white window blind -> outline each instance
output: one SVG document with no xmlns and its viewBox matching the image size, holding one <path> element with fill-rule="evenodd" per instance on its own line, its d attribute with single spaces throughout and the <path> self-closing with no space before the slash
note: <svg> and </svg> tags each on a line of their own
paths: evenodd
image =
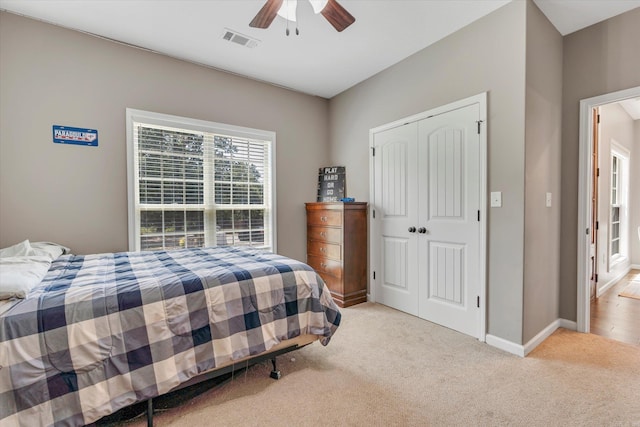
<svg viewBox="0 0 640 427">
<path fill-rule="evenodd" d="M 275 134 L 269 132 L 127 109 L 129 172 L 130 250 L 156 250 L 211 246 L 250 246 L 275 251 L 273 175 L 273 157 Z"/>
</svg>

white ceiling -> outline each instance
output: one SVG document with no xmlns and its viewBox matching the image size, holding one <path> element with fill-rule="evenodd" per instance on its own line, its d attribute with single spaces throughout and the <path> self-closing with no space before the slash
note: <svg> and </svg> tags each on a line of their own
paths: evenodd
<svg viewBox="0 0 640 427">
<path fill-rule="evenodd" d="M 356 22 L 340 34 L 320 15 L 314 15 L 310 3 L 302 0 L 298 7 L 298 27 L 301 35 L 295 35 L 295 24 L 289 24 L 291 35 L 285 36 L 286 20 L 278 16 L 267 30 L 252 28 L 248 25 L 266 0 L 0 0 L 0 9 L 115 40 L 179 58 L 321 97 L 330 98 L 506 4 L 513 0 L 338 0 L 356 18 Z M 563 35 L 640 6 L 640 0 L 533 0 Z M 258 46 L 249 48 L 221 39 L 225 28 L 259 40 Z"/>
<path fill-rule="evenodd" d="M 628 99 L 618 102 L 625 110 L 633 120 L 640 120 L 640 98 L 634 98 Z"/>
</svg>

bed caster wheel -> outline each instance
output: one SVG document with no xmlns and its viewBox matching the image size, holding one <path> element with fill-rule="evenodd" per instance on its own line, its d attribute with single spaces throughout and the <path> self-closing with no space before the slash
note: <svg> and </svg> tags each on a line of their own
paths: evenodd
<svg viewBox="0 0 640 427">
<path fill-rule="evenodd" d="M 271 370 L 270 376 L 272 379 L 279 380 L 281 377 L 281 371 L 277 370 L 273 370 L 272 372 Z"/>
</svg>

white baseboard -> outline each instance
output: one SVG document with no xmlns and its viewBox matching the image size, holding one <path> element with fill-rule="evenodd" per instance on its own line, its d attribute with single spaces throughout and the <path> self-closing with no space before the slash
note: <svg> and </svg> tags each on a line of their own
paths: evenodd
<svg viewBox="0 0 640 427">
<path fill-rule="evenodd" d="M 524 350 L 524 346 L 520 345 L 499 337 L 488 334 L 486 336 L 486 343 L 492 346 L 502 350 L 521 357 L 525 357 Z"/>
<path fill-rule="evenodd" d="M 607 290 L 618 282 L 627 275 L 632 268 L 632 266 L 630 265 L 626 268 L 619 274 L 604 285 L 600 287 L 597 288 L 596 292 L 596 296 L 599 297 L 607 291 Z"/>
<path fill-rule="evenodd" d="M 560 319 L 557 319 L 554 321 L 541 331 L 524 345 L 524 352 L 525 356 L 527 355 L 534 349 L 554 332 L 560 325 Z"/>
<path fill-rule="evenodd" d="M 564 319 L 556 319 L 533 338 L 524 345 L 524 352 L 525 356 L 527 355 L 547 338 L 555 332 L 560 327 L 574 331 L 577 330 L 577 322 L 571 321 Z"/>
<path fill-rule="evenodd" d="M 556 319 L 533 338 L 524 345 L 517 344 L 499 337 L 488 334 L 486 336 L 486 343 L 492 346 L 524 358 L 527 355 L 560 327 L 574 331 L 577 330 L 577 324 L 575 321 L 571 321 L 564 319 Z"/>
<path fill-rule="evenodd" d="M 571 330 L 573 331 L 577 331 L 577 322 L 564 319 L 558 319 L 560 323 L 559 326 L 565 329 Z"/>
<path fill-rule="evenodd" d="M 630 268 L 634 270 L 639 269 L 640 269 L 640 264 L 631 264 Z"/>
</svg>

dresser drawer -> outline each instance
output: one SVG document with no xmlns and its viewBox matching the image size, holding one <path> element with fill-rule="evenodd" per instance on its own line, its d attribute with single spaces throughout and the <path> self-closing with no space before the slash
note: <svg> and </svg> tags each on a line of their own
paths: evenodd
<svg viewBox="0 0 640 427">
<path fill-rule="evenodd" d="M 308 220 L 308 224 L 312 225 L 333 226 L 342 226 L 342 212 L 337 210 L 316 210 L 312 211 L 309 211 L 307 216 Z"/>
<path fill-rule="evenodd" d="M 324 227 L 316 226 L 309 226 L 307 230 L 308 238 L 310 240 L 316 240 L 328 242 L 336 243 L 340 244 L 342 240 L 342 230 L 339 228 Z"/>
<path fill-rule="evenodd" d="M 312 255 L 317 256 L 330 258 L 336 260 L 342 260 L 341 247 L 339 244 L 335 244 L 323 242 L 319 241 L 309 240 L 307 246 L 307 251 L 308 255 Z"/>
<path fill-rule="evenodd" d="M 307 264 L 320 273 L 327 273 L 338 278 L 342 278 L 342 263 L 338 261 L 316 256 L 307 255 Z"/>
</svg>

